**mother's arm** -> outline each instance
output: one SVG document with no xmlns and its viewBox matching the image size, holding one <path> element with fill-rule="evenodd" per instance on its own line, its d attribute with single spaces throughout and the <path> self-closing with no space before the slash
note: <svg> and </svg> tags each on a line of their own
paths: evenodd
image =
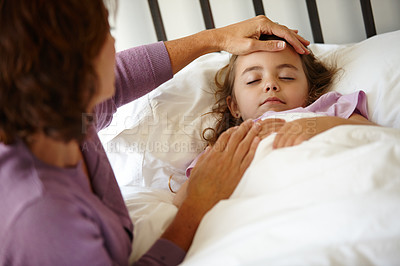
<svg viewBox="0 0 400 266">
<path fill-rule="evenodd" d="M 310 53 L 304 46 L 310 43 L 297 34 L 297 31 L 291 30 L 284 26 L 273 22 L 264 16 L 257 16 L 257 17 L 224 27 L 204 31 L 179 39 L 131 48 L 117 54 L 116 63 L 116 91 L 114 96 L 110 99 L 96 106 L 95 112 L 97 117 L 97 130 L 104 128 L 110 124 L 112 119 L 112 115 L 116 112 L 117 108 L 138 98 L 144 95 L 171 78 L 176 73 L 196 58 L 207 53 L 224 50 L 234 54 L 244 54 L 261 50 L 276 51 L 284 49 L 284 46 L 278 46 L 281 44 L 286 45 L 281 41 L 259 41 L 258 39 L 261 34 L 273 34 L 286 39 L 299 53 Z"/>
<path fill-rule="evenodd" d="M 168 53 L 163 42 L 159 42 L 153 44 L 145 45 L 132 48 L 120 52 L 116 54 L 115 85 L 115 93 L 113 97 L 96 106 L 94 111 L 97 117 L 97 130 L 100 130 L 108 126 L 111 122 L 113 114 L 117 111 L 117 108 L 134 100 L 146 94 L 173 77 L 171 64 Z"/>
<path fill-rule="evenodd" d="M 186 189 L 186 196 L 175 218 L 162 236 L 162 238 L 168 239 L 187 251 L 190 246 L 198 226 L 204 215 L 216 204 L 221 200 L 229 198 L 239 182 L 242 176 L 254 157 L 255 151 L 260 140 L 257 136 L 261 127 L 251 121 L 246 121 L 239 127 L 230 129 L 220 136 L 218 140 L 212 147 L 208 147 L 193 169 Z"/>
<path fill-rule="evenodd" d="M 296 30 L 287 29 L 287 27 L 273 22 L 264 16 L 261 15 L 256 17 L 234 24 L 225 27 L 203 31 L 190 36 L 175 40 L 165 42 L 171 61 L 173 73 L 177 72 L 189 63 L 198 57 L 207 53 L 219 51 L 226 51 L 235 54 L 240 55 L 262 50 L 271 51 L 278 51 L 284 49 L 286 42 L 278 41 L 259 41 L 260 34 L 267 34 L 279 36 L 287 40 L 295 49 L 299 54 L 310 53 L 305 47 L 310 43 L 299 35 Z"/>
</svg>

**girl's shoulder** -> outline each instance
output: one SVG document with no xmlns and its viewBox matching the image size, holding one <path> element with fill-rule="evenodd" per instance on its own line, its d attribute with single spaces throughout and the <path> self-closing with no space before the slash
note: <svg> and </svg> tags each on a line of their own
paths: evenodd
<svg viewBox="0 0 400 266">
<path fill-rule="evenodd" d="M 344 118 L 348 118 L 350 116 L 355 112 L 359 113 L 368 119 L 367 101 L 367 97 L 364 91 L 360 90 L 349 94 L 342 94 L 336 91 L 332 91 L 327 93 L 323 95 L 317 100 L 313 103 L 305 108 L 307 111 L 317 113 L 328 116 L 335 116 Z"/>
</svg>

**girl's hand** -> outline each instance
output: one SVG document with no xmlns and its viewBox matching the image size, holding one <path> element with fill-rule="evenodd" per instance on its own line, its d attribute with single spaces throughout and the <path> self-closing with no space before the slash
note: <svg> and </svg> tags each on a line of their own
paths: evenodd
<svg viewBox="0 0 400 266">
<path fill-rule="evenodd" d="M 296 51 L 300 54 L 309 54 L 309 50 L 305 47 L 311 43 L 299 35 L 297 30 L 293 30 L 272 21 L 265 16 L 261 15 L 235 24 L 234 24 L 221 28 L 214 29 L 214 38 L 220 46 L 220 50 L 224 50 L 236 55 L 246 54 L 261 50 L 268 51 L 278 51 L 284 49 L 286 44 L 282 41 L 260 41 L 258 40 L 261 34 L 275 35 L 284 39 L 293 46 Z"/>
<path fill-rule="evenodd" d="M 279 148 L 292 146 L 297 145 L 323 132 L 336 126 L 343 125 L 372 125 L 376 126 L 376 124 L 368 120 L 362 116 L 358 114 L 354 113 L 347 119 L 338 117 L 330 116 L 326 116 L 300 119 L 288 122 L 278 131 L 273 144 L 273 148 Z"/>
<path fill-rule="evenodd" d="M 278 131 L 273 144 L 274 149 L 292 146 L 297 145 L 301 143 L 326 130 L 326 126 L 322 125 L 323 124 L 317 122 L 317 117 L 313 118 L 304 118 L 295 120 L 287 123 Z"/>
<path fill-rule="evenodd" d="M 285 125 L 286 121 L 282 119 L 272 118 L 268 119 L 262 120 L 255 122 L 258 123 L 259 123 L 261 127 L 261 129 L 258 135 L 261 139 L 263 139 L 267 137 L 272 133 L 277 132 Z"/>
</svg>

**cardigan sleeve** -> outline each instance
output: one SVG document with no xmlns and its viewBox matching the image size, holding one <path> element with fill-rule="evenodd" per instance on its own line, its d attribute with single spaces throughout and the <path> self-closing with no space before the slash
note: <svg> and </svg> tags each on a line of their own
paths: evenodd
<svg viewBox="0 0 400 266">
<path fill-rule="evenodd" d="M 134 100 L 146 94 L 173 77 L 170 59 L 167 51 L 163 42 L 132 48 L 118 53 L 116 60 L 116 91 L 113 97 L 97 106 L 95 112 L 97 116 L 97 131 L 107 126 L 111 123 L 112 115 L 116 112 L 117 108 Z M 134 265 L 177 265 L 181 263 L 186 254 L 186 252 L 173 243 L 165 239 L 159 239 Z"/>
<path fill-rule="evenodd" d="M 111 122 L 113 114 L 116 112 L 117 108 L 134 100 L 146 94 L 173 77 L 169 55 L 163 42 L 160 42 L 152 44 L 127 49 L 116 54 L 115 85 L 116 89 L 113 97 L 95 107 L 97 131 L 107 127 Z"/>
<path fill-rule="evenodd" d="M 164 239 L 159 239 L 138 261 L 134 263 L 134 266 L 146 266 L 169 265 L 176 265 L 180 264 L 183 260 L 186 254 L 186 252 L 182 249 L 173 243 L 168 240 Z"/>
</svg>

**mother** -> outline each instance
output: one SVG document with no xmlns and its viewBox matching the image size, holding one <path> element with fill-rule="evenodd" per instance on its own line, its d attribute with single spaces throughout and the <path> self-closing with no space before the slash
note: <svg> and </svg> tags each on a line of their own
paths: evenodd
<svg viewBox="0 0 400 266">
<path fill-rule="evenodd" d="M 222 28 L 204 31 L 182 39 L 133 48 L 115 55 L 114 40 L 109 31 L 108 14 L 102 0 L 0 0 L 0 261 L 1 265 L 127 265 L 133 239 L 133 228 L 110 165 L 96 132 L 109 125 L 116 108 L 141 96 L 169 79 L 192 60 L 206 53 L 222 50 L 237 54 L 249 53 L 258 50 L 280 50 L 279 42 L 262 42 L 257 40 L 261 33 L 274 34 L 285 38 L 301 53 L 307 53 L 305 46 L 309 43 L 292 31 L 262 16 Z M 187 196 L 173 221 L 162 236 L 137 263 L 142 265 L 177 264 L 182 261 L 202 218 L 218 201 L 229 197 L 252 159 L 259 140 L 257 136 L 259 128 L 249 121 L 222 135 L 219 141 L 202 156 L 192 174 Z"/>
</svg>

